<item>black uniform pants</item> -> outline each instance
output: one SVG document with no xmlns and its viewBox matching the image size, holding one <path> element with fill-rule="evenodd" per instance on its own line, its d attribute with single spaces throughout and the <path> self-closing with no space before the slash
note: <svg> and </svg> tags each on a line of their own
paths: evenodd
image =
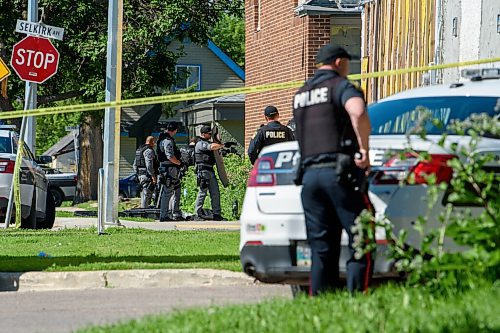
<svg viewBox="0 0 500 333">
<path fill-rule="evenodd" d="M 313 296 L 322 292 L 339 288 L 339 263 L 342 229 L 346 231 L 349 237 L 349 258 L 346 264 L 347 268 L 347 287 L 350 292 L 363 291 L 368 280 L 372 264 L 370 256 L 365 256 L 359 260 L 354 257 L 352 227 L 356 218 L 366 205 L 362 194 L 339 184 L 336 180 L 336 170 L 332 168 L 309 168 L 305 170 L 303 181 L 303 187 L 301 195 L 305 216 L 308 240 L 311 250 L 312 261 L 311 274 L 311 292 Z"/>
</svg>

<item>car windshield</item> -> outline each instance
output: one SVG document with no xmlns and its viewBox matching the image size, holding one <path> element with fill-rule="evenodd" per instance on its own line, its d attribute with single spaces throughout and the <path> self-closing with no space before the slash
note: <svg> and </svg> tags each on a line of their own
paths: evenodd
<svg viewBox="0 0 500 333">
<path fill-rule="evenodd" d="M 0 137 L 0 153 L 12 153 L 12 148 L 11 141 L 10 137 Z"/>
<path fill-rule="evenodd" d="M 430 121 L 427 122 L 425 128 L 427 134 L 439 135 L 446 131 L 446 128 L 453 119 L 461 120 L 465 119 L 474 113 L 486 113 L 492 116 L 496 113 L 500 112 L 498 108 L 500 101 L 499 97 L 476 97 L 454 96 L 448 96 L 446 97 L 433 97 L 411 98 L 377 103 L 370 105 L 368 109 L 372 128 L 372 134 L 405 134 L 417 124 L 421 113 L 430 112 L 434 118 L 439 119 L 444 126 L 443 128 L 434 126 Z"/>
</svg>

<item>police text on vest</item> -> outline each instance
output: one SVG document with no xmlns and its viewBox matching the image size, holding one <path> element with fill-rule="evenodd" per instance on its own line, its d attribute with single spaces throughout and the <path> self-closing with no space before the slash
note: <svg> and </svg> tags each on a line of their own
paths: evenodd
<svg viewBox="0 0 500 333">
<path fill-rule="evenodd" d="M 297 94 L 294 99 L 294 107 L 295 109 L 309 106 L 328 102 L 328 87 L 319 88 Z"/>
<path fill-rule="evenodd" d="M 266 131 L 265 133 L 265 137 L 267 138 L 276 139 L 285 139 L 285 132 L 283 131 Z"/>
</svg>

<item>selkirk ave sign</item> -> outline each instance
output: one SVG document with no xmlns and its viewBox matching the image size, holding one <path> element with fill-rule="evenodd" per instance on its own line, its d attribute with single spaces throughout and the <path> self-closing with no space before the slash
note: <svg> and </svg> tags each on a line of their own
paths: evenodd
<svg viewBox="0 0 500 333">
<path fill-rule="evenodd" d="M 63 40 L 64 30 L 63 28 L 55 27 L 47 25 L 40 23 L 32 22 L 21 20 L 17 20 L 16 28 L 16 32 L 42 37 Z"/>
</svg>

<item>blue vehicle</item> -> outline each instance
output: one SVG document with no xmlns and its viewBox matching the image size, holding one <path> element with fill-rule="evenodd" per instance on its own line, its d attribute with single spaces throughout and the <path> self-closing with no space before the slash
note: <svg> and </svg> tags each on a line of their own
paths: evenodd
<svg viewBox="0 0 500 333">
<path fill-rule="evenodd" d="M 119 180 L 119 196 L 123 198 L 132 198 L 136 197 L 140 194 L 138 190 L 138 180 L 136 174 L 132 174 L 128 176 Z"/>
</svg>

